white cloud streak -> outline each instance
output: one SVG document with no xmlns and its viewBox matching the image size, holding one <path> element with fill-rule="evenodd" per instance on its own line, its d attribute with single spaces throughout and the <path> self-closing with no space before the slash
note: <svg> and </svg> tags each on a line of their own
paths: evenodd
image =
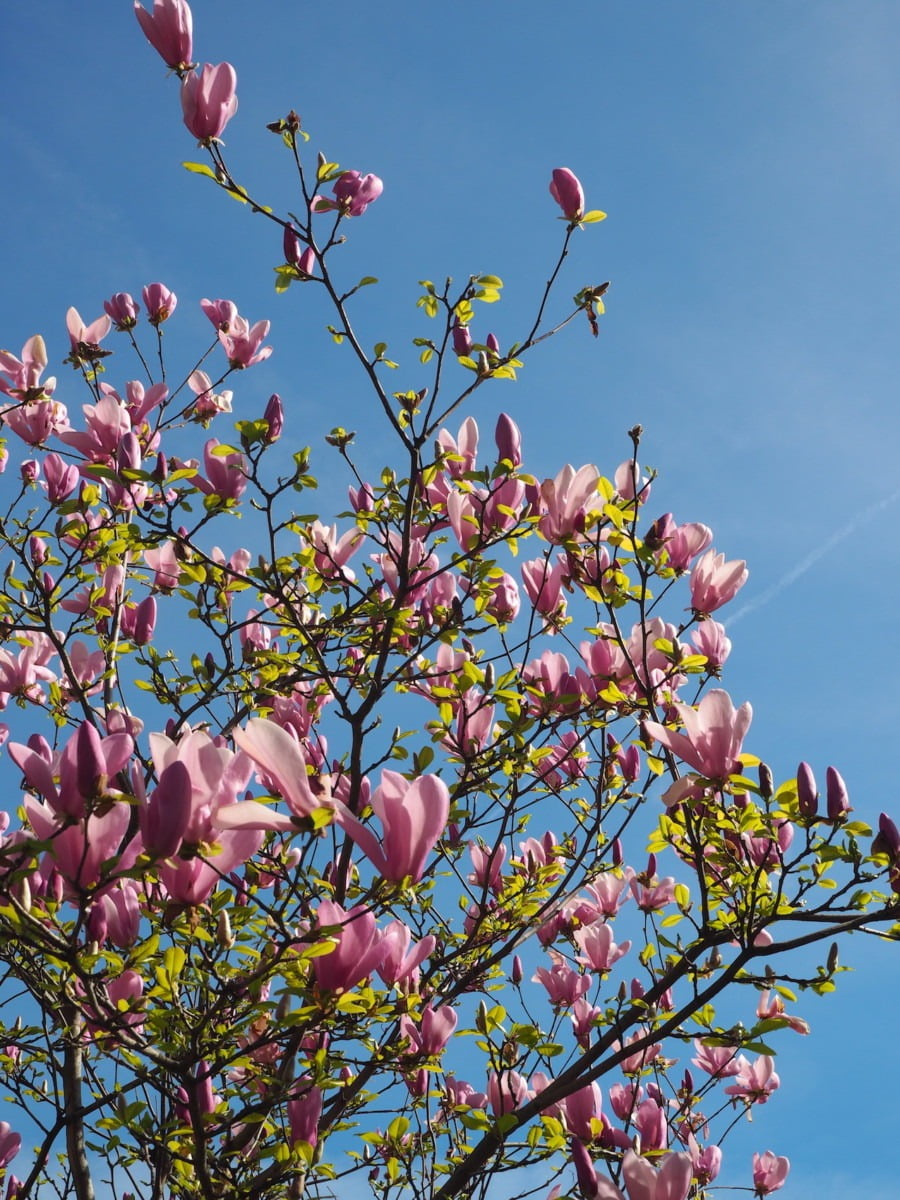
<svg viewBox="0 0 900 1200">
<path fill-rule="evenodd" d="M 795 583 L 826 555 L 879 513 L 900 499 L 900 488 L 885 497 L 872 503 L 860 512 L 807 555 L 772 585 L 746 603 L 724 623 L 729 630 L 745 617 L 768 604 Z"/>
</svg>

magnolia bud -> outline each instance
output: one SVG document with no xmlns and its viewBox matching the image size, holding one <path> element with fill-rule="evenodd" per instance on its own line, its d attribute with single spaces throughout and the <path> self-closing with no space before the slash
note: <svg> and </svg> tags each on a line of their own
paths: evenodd
<svg viewBox="0 0 900 1200">
<path fill-rule="evenodd" d="M 832 766 L 828 766 L 826 773 L 826 803 L 828 819 L 834 821 L 841 821 L 851 810 L 847 789 L 844 780 L 838 771 Z"/>
<path fill-rule="evenodd" d="M 284 423 L 284 414 L 282 402 L 278 393 L 271 395 L 264 413 L 264 419 L 267 423 L 268 429 L 265 440 L 267 444 L 272 444 L 278 440 L 282 434 Z"/>
<path fill-rule="evenodd" d="M 524 977 L 524 973 L 522 961 L 518 954 L 513 957 L 511 974 L 511 978 L 513 985 L 518 987 L 522 982 Z"/>
<path fill-rule="evenodd" d="M 774 784 L 773 777 L 770 767 L 765 763 L 760 763 L 758 769 L 758 775 L 761 795 L 764 800 L 770 800 L 774 793 Z"/>
<path fill-rule="evenodd" d="M 818 809 L 818 793 L 815 778 L 811 766 L 805 762 L 801 762 L 798 767 L 796 780 L 799 812 L 806 817 L 815 817 Z"/>
<path fill-rule="evenodd" d="M 230 917 L 227 909 L 222 909 L 219 914 L 217 928 L 217 939 L 219 946 L 226 950 L 230 950 L 235 945 L 235 939 L 232 932 Z"/>
</svg>

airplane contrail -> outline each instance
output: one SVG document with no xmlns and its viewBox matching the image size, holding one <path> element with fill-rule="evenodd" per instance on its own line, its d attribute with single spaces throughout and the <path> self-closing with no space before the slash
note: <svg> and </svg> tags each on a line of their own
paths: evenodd
<svg viewBox="0 0 900 1200">
<path fill-rule="evenodd" d="M 722 623 L 729 629 L 746 616 L 769 603 L 800 578 L 837 545 L 847 538 L 876 515 L 900 498 L 900 488 L 885 497 L 874 502 L 860 512 L 847 523 L 832 534 L 828 539 L 807 555 L 781 578 L 754 598 L 745 603 L 735 614 Z"/>
</svg>

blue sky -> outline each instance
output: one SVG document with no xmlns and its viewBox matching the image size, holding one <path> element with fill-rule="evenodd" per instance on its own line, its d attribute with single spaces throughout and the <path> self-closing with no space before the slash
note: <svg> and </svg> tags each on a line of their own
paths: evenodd
<svg viewBox="0 0 900 1200">
<path fill-rule="evenodd" d="M 578 235 L 559 295 L 608 278 L 612 284 L 598 342 L 577 326 L 530 359 L 518 382 L 477 401 L 487 430 L 502 406 L 516 415 L 536 474 L 591 460 L 608 473 L 629 453 L 625 431 L 639 421 L 646 428 L 644 460 L 660 470 L 653 507 L 713 526 L 718 550 L 749 560 L 751 579 L 735 607 L 734 650 L 725 681 L 736 702 L 751 698 L 756 714 L 748 745 L 784 775 L 805 757 L 823 777 L 827 763 L 840 765 L 863 817 L 897 806 L 895 684 L 900 667 L 896 598 L 900 573 L 896 297 L 900 288 L 900 9 L 890 0 L 755 5 L 744 0 L 591 4 L 551 10 L 535 1 L 316 5 L 289 0 L 194 0 L 195 50 L 201 60 L 236 64 L 241 109 L 226 133 L 227 156 L 244 184 L 283 204 L 288 176 L 278 143 L 262 126 L 294 107 L 327 157 L 385 179 L 385 194 L 353 228 L 347 271 L 381 278 L 359 309 L 367 341 L 387 340 L 416 383 L 410 338 L 425 331 L 414 304 L 417 280 L 488 271 L 505 279 L 505 300 L 488 314 L 503 342 L 521 333 L 562 232 L 546 187 L 553 166 L 571 166 L 609 220 Z M 300 441 L 316 443 L 333 423 L 366 429 L 368 395 L 357 401 L 345 358 L 324 346 L 323 315 L 306 289 L 275 297 L 271 269 L 282 257 L 272 230 L 179 168 L 183 159 L 201 157 L 181 124 L 176 85 L 141 36 L 127 0 L 32 0 L 0 14 L 5 83 L 0 125 L 5 185 L 0 193 L 4 286 L 0 292 L 0 344 L 16 352 L 30 334 L 42 331 L 57 362 L 66 352 L 63 315 L 70 303 L 91 320 L 108 294 L 160 278 L 181 295 L 184 336 L 208 337 L 199 297 L 232 296 L 250 319 L 270 317 L 276 354 L 241 381 L 241 415 L 257 414 L 272 390 L 283 395 Z M 899 953 L 863 940 L 844 954 L 859 969 L 830 1000 L 805 1004 L 814 1036 L 787 1044 L 779 1062 L 786 1086 L 756 1120 L 751 1145 L 790 1154 L 796 1169 L 784 1196 L 826 1196 L 839 1131 L 840 1194 L 893 1195 L 891 1164 L 872 1150 L 894 1137 L 899 1049 L 888 1031 L 900 974 Z M 374 465 L 388 444 L 378 433 L 367 450 Z"/>
</svg>

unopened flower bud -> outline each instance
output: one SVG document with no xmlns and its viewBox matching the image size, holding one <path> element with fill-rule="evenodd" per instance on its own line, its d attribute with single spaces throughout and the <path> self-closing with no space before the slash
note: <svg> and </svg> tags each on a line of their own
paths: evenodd
<svg viewBox="0 0 900 1200">
<path fill-rule="evenodd" d="M 24 460 L 20 466 L 20 473 L 22 481 L 26 484 L 30 485 L 35 483 L 39 476 L 39 464 L 34 460 Z"/>
<path fill-rule="evenodd" d="M 272 444 L 278 440 L 282 434 L 284 423 L 284 411 L 280 396 L 276 393 L 271 396 L 267 404 L 264 414 L 264 419 L 268 425 L 268 431 L 265 439 L 267 444 Z"/>
<path fill-rule="evenodd" d="M 847 789 L 842 777 L 835 767 L 829 766 L 826 772 L 826 804 L 828 819 L 834 821 L 841 821 L 851 810 Z"/>
<path fill-rule="evenodd" d="M 514 986 L 518 986 L 522 983 L 524 976 L 524 972 L 521 958 L 517 953 L 513 959 L 511 973 L 511 979 Z"/>
<path fill-rule="evenodd" d="M 471 352 L 473 341 L 471 333 L 467 325 L 463 325 L 456 321 L 453 326 L 452 331 L 452 341 L 454 353 L 460 357 L 467 357 Z"/>
<path fill-rule="evenodd" d="M 816 816 L 818 808 L 818 794 L 816 782 L 811 766 L 805 762 L 801 762 L 798 767 L 796 780 L 797 784 L 798 805 L 801 815 L 808 817 Z"/>
<path fill-rule="evenodd" d="M 758 769 L 758 775 L 761 795 L 764 800 L 770 800 L 774 793 L 774 782 L 772 772 L 769 766 L 765 763 L 760 763 Z"/>
<path fill-rule="evenodd" d="M 219 914 L 217 928 L 217 940 L 220 947 L 226 950 L 230 950 L 235 945 L 235 940 L 232 931 L 229 913 L 227 909 L 222 909 Z"/>
</svg>

